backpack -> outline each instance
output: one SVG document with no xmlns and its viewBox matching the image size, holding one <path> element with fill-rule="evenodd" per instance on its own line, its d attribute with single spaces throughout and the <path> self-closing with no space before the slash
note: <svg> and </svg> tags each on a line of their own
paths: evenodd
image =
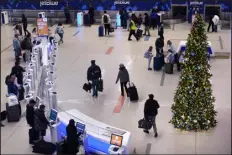
<svg viewBox="0 0 232 155">
<path fill-rule="evenodd" d="M 10 80 L 11 76 L 9 75 L 7 75 L 5 79 L 5 84 L 8 85 L 8 81 Z"/>
<path fill-rule="evenodd" d="M 56 33 L 57 32 L 59 34 L 63 34 L 64 32 L 62 28 L 63 27 L 57 27 Z"/>
<path fill-rule="evenodd" d="M 108 16 L 106 15 L 104 15 L 103 20 L 104 20 L 104 24 L 108 24 Z"/>
<path fill-rule="evenodd" d="M 175 56 L 172 54 L 170 54 L 169 58 L 169 62 L 172 64 L 176 63 L 175 62 Z"/>
</svg>

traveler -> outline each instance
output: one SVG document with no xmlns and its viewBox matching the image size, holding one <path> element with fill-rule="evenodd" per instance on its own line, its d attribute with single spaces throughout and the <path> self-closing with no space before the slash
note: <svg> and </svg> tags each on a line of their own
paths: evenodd
<svg viewBox="0 0 232 155">
<path fill-rule="evenodd" d="M 139 40 L 139 39 L 136 35 L 136 31 L 135 33 L 136 29 L 136 23 L 135 25 L 136 17 L 133 13 L 132 18 L 129 25 L 129 30 L 130 30 L 129 34 L 128 41 L 132 41 L 131 36 L 134 35 L 134 36 L 138 42 Z"/>
<path fill-rule="evenodd" d="M 214 27 L 213 16 L 210 16 L 209 20 L 208 31 L 208 33 L 211 27 L 212 27 L 212 32 L 214 32 Z"/>
<path fill-rule="evenodd" d="M 90 18 L 90 25 L 91 25 L 95 23 L 94 14 L 94 7 L 90 4 L 88 13 Z"/>
<path fill-rule="evenodd" d="M 219 19 L 220 21 L 219 16 L 215 15 L 214 16 L 212 20 L 214 24 L 213 28 L 214 32 L 217 32 L 217 27 L 219 23 Z"/>
<path fill-rule="evenodd" d="M 169 63 L 173 64 L 174 62 L 175 64 L 175 59 L 174 55 L 170 49 L 169 49 L 167 54 L 166 55 L 164 59 L 166 64 Z"/>
<path fill-rule="evenodd" d="M 178 60 L 178 54 L 177 54 L 174 46 L 170 40 L 167 41 L 168 50 L 171 50 L 175 58 L 175 61 L 177 64 Z"/>
<path fill-rule="evenodd" d="M 183 69 L 184 59 L 184 51 L 180 51 L 179 53 L 177 66 L 177 70 L 180 71 Z"/>
<path fill-rule="evenodd" d="M 64 27 L 63 29 L 62 23 L 59 23 L 56 29 L 56 33 L 59 35 L 60 39 L 58 43 L 60 46 L 60 43 L 63 43 Z"/>
<path fill-rule="evenodd" d="M 43 139 L 43 138 L 46 134 L 46 130 L 47 128 L 50 124 L 46 117 L 45 116 L 45 105 L 40 105 L 38 110 L 37 108 L 35 111 L 34 119 L 36 120 L 34 120 L 35 124 L 35 129 L 38 133 L 39 132 L 41 139 Z"/>
<path fill-rule="evenodd" d="M 158 35 L 162 38 L 163 38 L 164 41 L 164 35 L 163 37 L 164 34 L 163 23 L 161 22 L 158 28 Z"/>
<path fill-rule="evenodd" d="M 102 25 L 104 25 L 105 33 L 106 36 L 108 34 L 109 36 L 110 30 L 110 25 L 111 21 L 110 17 L 105 10 L 104 13 L 102 16 Z"/>
<path fill-rule="evenodd" d="M 34 129 L 34 117 L 35 111 L 34 110 L 34 106 L 36 103 L 37 102 L 33 99 L 29 101 L 29 104 L 27 104 L 26 109 L 26 116 L 27 124 Z"/>
<path fill-rule="evenodd" d="M 13 94 L 18 97 L 18 88 L 16 84 L 15 83 L 16 77 L 14 75 L 10 75 L 10 78 L 7 82 L 8 91 L 8 95 Z"/>
<path fill-rule="evenodd" d="M 138 21 L 138 25 L 140 28 L 143 23 L 143 21 L 142 14 L 139 14 Z"/>
<path fill-rule="evenodd" d="M 23 72 L 25 72 L 25 69 L 24 68 L 20 66 L 20 62 L 18 61 L 16 61 L 15 64 L 16 65 L 12 67 L 11 73 L 15 75 L 16 75 L 18 84 L 23 85 Z"/>
<path fill-rule="evenodd" d="M 69 123 L 66 128 L 67 137 L 66 141 L 67 139 L 66 143 L 67 141 L 67 152 L 68 150 L 67 154 L 71 154 L 69 155 L 75 154 L 79 152 L 79 143 L 78 141 L 81 134 L 82 133 L 77 133 L 77 129 L 75 125 L 75 121 L 72 119 L 68 121 L 70 122 Z"/>
<path fill-rule="evenodd" d="M 156 50 L 156 54 L 163 54 L 164 40 L 162 37 L 158 37 L 160 38 L 157 38 L 155 44 Z"/>
<path fill-rule="evenodd" d="M 14 30 L 14 35 L 16 35 L 20 36 L 19 26 L 17 24 L 13 30 Z"/>
<path fill-rule="evenodd" d="M 32 50 L 33 46 L 31 40 L 31 35 L 29 32 L 24 39 L 21 44 L 21 49 L 23 50 L 27 50 L 32 52 Z"/>
<path fill-rule="evenodd" d="M 71 18 L 69 5 L 67 3 L 66 6 L 64 10 L 65 17 L 66 19 L 65 23 L 68 24 L 70 22 Z"/>
<path fill-rule="evenodd" d="M 156 124 L 156 117 L 158 113 L 158 108 L 160 107 L 157 101 L 155 99 L 154 101 L 154 96 L 155 95 L 151 94 L 150 93 L 149 98 L 146 102 L 144 108 L 144 117 L 146 121 L 151 121 L 151 122 L 153 126 L 153 128 L 155 135 L 156 138 L 158 136 Z M 146 129 L 142 131 L 146 132 L 144 133 L 149 133 L 149 129 Z"/>
<path fill-rule="evenodd" d="M 125 66 L 123 65 L 125 64 L 120 64 L 119 66 L 119 70 L 118 75 L 116 81 L 116 85 L 120 79 L 121 91 L 121 96 L 124 96 L 124 88 L 125 88 L 127 95 L 128 98 L 129 96 L 129 95 L 127 87 L 127 83 L 130 81 L 129 74 Z"/>
<path fill-rule="evenodd" d="M 151 26 L 153 29 L 154 30 L 157 26 L 157 21 L 156 17 L 157 19 L 157 14 L 154 9 L 152 9 L 151 16 Z"/>
<path fill-rule="evenodd" d="M 127 27 L 127 21 L 128 15 L 125 9 L 126 8 L 122 8 L 119 12 L 120 15 L 121 25 L 123 28 L 124 29 L 128 28 Z"/>
<path fill-rule="evenodd" d="M 21 44 L 19 39 L 19 35 L 15 34 L 15 36 L 13 40 L 13 46 L 15 54 L 15 60 L 18 61 L 20 60 L 21 52 L 21 45 L 19 44 Z"/>
<path fill-rule="evenodd" d="M 36 40 L 37 36 L 38 37 L 37 33 L 37 29 L 35 28 L 33 28 L 32 33 L 32 37 L 33 41 Z"/>
<path fill-rule="evenodd" d="M 146 12 L 144 15 L 145 15 L 145 20 L 144 24 L 145 28 L 145 31 L 143 35 L 146 35 L 148 32 L 148 36 L 150 36 L 150 21 L 149 16 Z"/>
<path fill-rule="evenodd" d="M 148 50 L 145 54 L 145 56 L 148 60 L 148 70 L 152 70 L 151 66 L 150 68 L 151 61 L 153 57 L 153 56 L 152 52 L 153 48 L 151 45 Z"/>
<path fill-rule="evenodd" d="M 88 69 L 87 74 L 87 79 L 88 81 L 92 81 L 93 97 L 98 97 L 98 91 L 99 81 L 101 78 L 101 70 L 99 66 L 95 64 L 95 60 L 93 60 L 91 61 L 91 65 Z"/>
<path fill-rule="evenodd" d="M 26 36 L 28 31 L 27 30 L 27 26 L 28 24 L 27 19 L 25 15 L 26 14 L 22 14 L 22 18 L 23 28 L 25 36 Z"/>
</svg>

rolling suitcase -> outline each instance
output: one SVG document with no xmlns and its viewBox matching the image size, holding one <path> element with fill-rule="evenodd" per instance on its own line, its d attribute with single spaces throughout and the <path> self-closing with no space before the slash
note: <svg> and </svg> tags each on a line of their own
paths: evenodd
<svg viewBox="0 0 232 155">
<path fill-rule="evenodd" d="M 103 26 L 99 26 L 98 31 L 98 33 L 99 37 L 105 36 L 104 35 L 104 27 Z"/>
<path fill-rule="evenodd" d="M 137 91 L 137 89 L 133 83 L 128 83 L 128 87 L 129 85 L 128 90 L 128 91 L 131 103 L 132 102 L 140 100 L 139 99 Z"/>
<path fill-rule="evenodd" d="M 32 128 L 30 129 L 29 130 L 29 144 L 34 144 L 34 141 L 39 140 L 39 132 Z"/>
<path fill-rule="evenodd" d="M 103 92 L 103 80 L 101 79 L 100 78 L 99 83 L 98 91 Z"/>
<path fill-rule="evenodd" d="M 139 38 L 143 37 L 142 36 L 143 30 L 139 29 L 138 29 L 136 33 L 136 36 Z"/>
<path fill-rule="evenodd" d="M 8 122 L 18 122 L 20 120 L 21 114 L 21 109 L 20 104 L 18 104 L 10 106 L 9 105 L 7 102 L 6 104 L 7 118 Z"/>
<path fill-rule="evenodd" d="M 68 153 L 67 150 L 67 144 L 65 140 L 63 140 L 61 141 L 56 143 L 57 150 L 56 154 L 58 155 L 67 154 Z"/>
<path fill-rule="evenodd" d="M 4 121 L 6 119 L 7 115 L 7 111 L 5 110 L 1 112 L 1 121 Z"/>
<path fill-rule="evenodd" d="M 164 57 L 162 56 L 158 56 L 160 57 L 154 57 L 153 60 L 153 68 L 156 72 L 157 71 L 161 70 L 164 64 Z"/>
<path fill-rule="evenodd" d="M 90 19 L 89 14 L 84 14 L 84 26 L 90 26 Z"/>
<path fill-rule="evenodd" d="M 37 141 L 32 148 L 33 148 L 33 152 L 32 150 L 33 153 L 46 154 L 50 154 L 50 155 L 54 153 L 55 152 L 57 148 L 56 145 L 50 142 L 47 142 L 43 140 L 39 140 L 41 141 Z"/>
<path fill-rule="evenodd" d="M 138 122 L 138 128 L 146 129 L 150 130 L 152 128 L 152 124 L 151 121 L 147 121 L 143 118 L 144 119 L 140 119 Z"/>
<path fill-rule="evenodd" d="M 165 73 L 169 74 L 173 74 L 173 64 L 169 63 L 166 63 L 165 66 Z"/>
<path fill-rule="evenodd" d="M 86 92 L 91 91 L 92 86 L 91 83 L 85 83 L 83 86 L 83 88 Z"/>
</svg>

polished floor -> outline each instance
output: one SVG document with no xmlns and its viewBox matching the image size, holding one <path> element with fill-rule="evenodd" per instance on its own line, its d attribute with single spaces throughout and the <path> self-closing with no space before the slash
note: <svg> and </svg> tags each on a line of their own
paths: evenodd
<svg viewBox="0 0 232 155">
<path fill-rule="evenodd" d="M 129 147 L 131 154 L 135 149 L 138 154 L 220 154 L 231 154 L 231 59 L 212 59 L 210 63 L 212 66 L 211 70 L 212 74 L 213 93 L 216 98 L 215 106 L 218 113 L 217 117 L 218 125 L 210 131 L 197 133 L 193 132 L 182 132 L 173 128 L 169 121 L 172 117 L 171 108 L 173 101 L 174 93 L 178 83 L 180 74 L 176 72 L 172 75 L 168 75 L 161 72 L 147 71 L 147 61 L 142 56 L 149 46 L 154 46 L 157 35 L 156 31 L 151 32 L 151 37 L 147 42 L 142 39 L 138 42 L 135 41 L 127 42 L 128 32 L 121 29 L 116 30 L 111 36 L 99 38 L 97 35 L 97 26 L 80 28 L 65 26 L 64 44 L 60 46 L 59 51 L 57 69 L 57 90 L 60 110 L 77 109 L 85 114 L 98 120 L 113 126 L 130 131 L 132 135 Z M 31 148 L 28 142 L 28 128 L 24 115 L 20 122 L 16 123 L 8 123 L 4 121 L 5 127 L 1 128 L 1 154 L 31 154 Z M 11 26 L 1 26 L 1 39 L 2 43 L 1 54 L 1 107 L 4 111 L 6 100 L 6 87 L 4 83 L 6 75 L 10 73 L 10 70 L 14 63 L 12 43 L 13 32 Z M 159 113 L 157 117 L 158 138 L 154 138 L 153 133 L 144 134 L 142 130 L 137 128 L 137 121 L 143 117 L 143 111 L 144 103 L 150 93 L 153 93 L 160 105 Z M 120 103 L 120 89 L 119 84 L 115 84 L 119 63 L 124 63 L 129 71 L 131 80 L 137 87 L 140 99 L 138 103 L 131 103 L 126 99 Z M 104 92 L 100 94 L 97 99 L 93 99 L 91 94 L 87 93 L 82 90 L 82 86 L 86 81 L 86 72 L 93 58 L 102 69 L 104 82 Z M 208 34 L 208 40 L 212 42 L 214 52 L 231 52 L 231 31 L 226 30 Z M 165 41 L 172 40 L 176 48 L 179 42 L 186 39 L 190 30 L 190 25 L 184 23 L 175 25 L 175 29 L 165 29 Z M 23 110 L 25 112 L 25 104 L 22 104 Z"/>
</svg>

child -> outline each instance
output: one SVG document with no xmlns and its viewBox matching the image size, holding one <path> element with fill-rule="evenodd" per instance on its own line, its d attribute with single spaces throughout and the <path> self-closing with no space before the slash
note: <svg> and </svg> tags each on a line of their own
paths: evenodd
<svg viewBox="0 0 232 155">
<path fill-rule="evenodd" d="M 152 68 L 150 66 L 151 61 L 153 57 L 153 56 L 152 52 L 153 48 L 151 45 L 146 53 L 145 51 L 144 58 L 147 58 L 148 60 L 148 70 L 152 70 Z"/>
<path fill-rule="evenodd" d="M 59 45 L 61 43 L 63 43 L 63 39 L 64 31 L 62 24 L 63 23 L 59 23 L 57 28 L 56 29 L 56 34 L 58 34 L 60 38 L 59 43 L 58 41 Z"/>
</svg>

